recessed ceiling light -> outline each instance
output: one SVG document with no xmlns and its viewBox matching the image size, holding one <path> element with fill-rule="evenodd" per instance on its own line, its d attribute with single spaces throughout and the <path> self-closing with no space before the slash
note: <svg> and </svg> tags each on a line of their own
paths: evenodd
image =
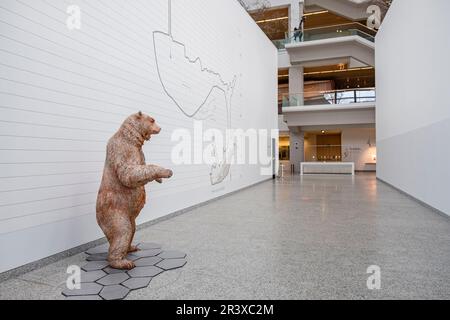
<svg viewBox="0 0 450 320">
<path fill-rule="evenodd" d="M 328 13 L 330 11 L 326 10 L 322 10 L 324 11 L 318 11 L 309 13 L 305 13 L 304 15 L 305 17 L 315 15 Z"/>
<path fill-rule="evenodd" d="M 278 21 L 282 20 L 286 20 L 290 18 L 286 16 L 287 17 L 281 17 L 268 19 L 256 21 L 257 24 L 265 23 L 270 22 Z"/>
</svg>

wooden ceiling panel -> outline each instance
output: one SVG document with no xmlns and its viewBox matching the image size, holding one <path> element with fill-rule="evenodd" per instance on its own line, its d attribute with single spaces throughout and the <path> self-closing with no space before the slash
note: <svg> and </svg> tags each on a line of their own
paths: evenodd
<svg viewBox="0 0 450 320">
<path fill-rule="evenodd" d="M 275 40 L 284 39 L 286 34 L 289 29 L 289 8 L 285 7 L 283 8 L 279 8 L 267 10 L 260 12 L 251 12 L 250 14 L 264 32 L 271 40 Z"/>
<path fill-rule="evenodd" d="M 345 18 L 328 11 L 321 11 L 324 13 L 314 14 L 309 14 L 307 13 L 305 17 L 305 26 L 304 24 L 305 29 L 315 28 L 342 24 L 354 22 L 352 20 Z"/>
</svg>

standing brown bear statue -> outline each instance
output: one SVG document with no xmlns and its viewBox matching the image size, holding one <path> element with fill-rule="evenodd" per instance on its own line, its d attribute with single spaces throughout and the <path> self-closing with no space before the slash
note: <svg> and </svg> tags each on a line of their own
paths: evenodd
<svg viewBox="0 0 450 320">
<path fill-rule="evenodd" d="M 108 260 L 111 267 L 119 269 L 131 269 L 135 266 L 133 262 L 126 259 L 127 253 L 139 250 L 136 246 L 131 245 L 136 229 L 135 220 L 144 206 L 146 199 L 145 185 L 153 180 L 162 183 L 162 179 L 172 177 L 172 171 L 155 165 L 146 165 L 142 147 L 145 141 L 149 140 L 153 134 L 158 134 L 161 129 L 151 117 L 140 112 L 129 116 L 109 141 L 107 147 L 107 152 L 102 181 L 97 199 L 96 212 L 97 221 L 110 244 L 108 256 Z"/>
</svg>

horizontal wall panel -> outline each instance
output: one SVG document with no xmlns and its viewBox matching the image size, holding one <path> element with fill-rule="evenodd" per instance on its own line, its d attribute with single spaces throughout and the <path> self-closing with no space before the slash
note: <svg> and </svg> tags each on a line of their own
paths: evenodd
<svg viewBox="0 0 450 320">
<path fill-rule="evenodd" d="M 40 163 L 32 162 L 14 163 L 8 164 L 0 163 L 0 170 L 1 174 L 0 179 L 9 179 L 19 177 L 29 177 L 53 175 L 69 175 L 78 174 L 84 172 L 102 172 L 104 161 L 99 162 L 64 162 L 58 163 L 50 162 Z"/>
<path fill-rule="evenodd" d="M 100 180 L 94 181 L 88 181 L 77 183 L 69 183 L 67 182 L 63 185 L 54 185 L 45 187 L 37 188 L 29 188 L 25 185 L 20 189 L 13 190 L 9 191 L 1 191 L 0 205 L 8 204 L 13 203 L 19 203 L 23 201 L 36 201 L 41 199 L 45 199 L 52 197 L 68 196 L 72 194 L 78 194 L 83 193 L 89 191 L 96 193 L 98 191 L 100 184 Z M 2 209 L 2 213 L 7 212 Z"/>
<path fill-rule="evenodd" d="M 19 190 L 25 186 L 28 188 L 40 188 L 55 185 L 60 185 L 66 182 L 72 183 L 72 184 L 85 182 L 90 181 L 97 181 L 101 179 L 102 172 L 97 171 L 92 173 L 79 173 L 75 175 L 56 175 L 36 177 L 25 177 L 5 179 L 0 179 L 0 192 L 11 190 Z"/>
</svg>

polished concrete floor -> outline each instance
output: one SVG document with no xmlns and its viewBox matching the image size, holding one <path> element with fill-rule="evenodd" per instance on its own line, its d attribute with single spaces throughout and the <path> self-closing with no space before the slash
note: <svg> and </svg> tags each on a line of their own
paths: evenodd
<svg viewBox="0 0 450 320">
<path fill-rule="evenodd" d="M 137 240 L 162 243 L 166 247 L 176 248 L 188 252 L 188 264 L 181 269 L 164 273 L 154 278 L 148 288 L 132 292 L 126 299 L 414 299 L 450 299 L 450 220 L 421 205 L 390 187 L 376 180 L 373 174 L 361 174 L 353 178 L 348 176 L 322 176 L 288 177 L 275 181 L 268 181 L 137 232 Z M 67 265 L 84 263 L 85 254 L 79 254 L 0 284 L 0 299 L 62 299 L 60 292 L 64 288 Z M 381 270 L 381 290 L 367 289 L 367 267 L 377 265 Z"/>
</svg>

